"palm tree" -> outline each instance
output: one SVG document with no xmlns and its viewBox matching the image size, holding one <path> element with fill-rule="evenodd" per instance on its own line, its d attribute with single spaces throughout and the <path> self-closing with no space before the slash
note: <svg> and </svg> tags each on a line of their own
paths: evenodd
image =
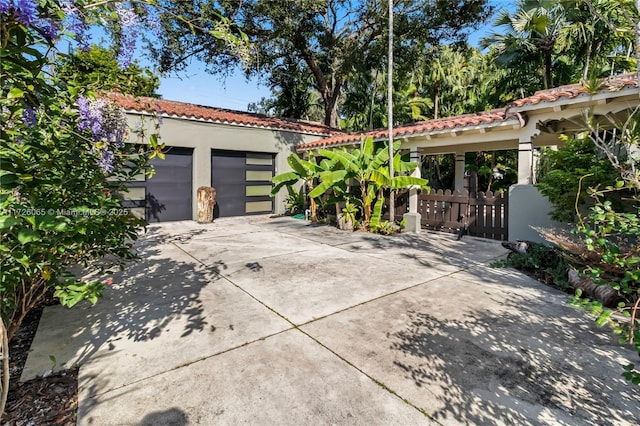
<svg viewBox="0 0 640 426">
<path fill-rule="evenodd" d="M 526 61 L 534 61 L 542 66 L 545 88 L 553 88 L 553 55 L 563 50 L 564 46 L 560 45 L 559 41 L 567 40 L 562 33 L 567 30 L 566 10 L 562 2 L 547 0 L 521 0 L 518 5 L 519 9 L 512 15 L 507 9 L 501 13 L 494 25 L 506 27 L 506 34 L 499 34 L 495 33 L 481 40 L 481 46 L 485 48 L 493 45 L 497 48 L 499 53 L 498 60 L 506 63 L 511 62 L 517 57 Z"/>
</svg>

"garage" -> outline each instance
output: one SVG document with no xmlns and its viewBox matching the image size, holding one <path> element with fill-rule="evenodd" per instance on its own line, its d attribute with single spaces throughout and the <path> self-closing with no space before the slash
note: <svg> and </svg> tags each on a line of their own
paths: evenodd
<svg viewBox="0 0 640 426">
<path fill-rule="evenodd" d="M 165 149 L 165 159 L 161 160 L 157 158 L 150 163 L 155 167 L 155 174 L 150 179 L 141 173 L 136 180 L 129 185 L 129 193 L 125 194 L 124 206 L 128 208 L 139 217 L 143 217 L 149 222 L 160 222 L 186 220 L 192 220 L 192 192 L 193 148 L 184 148 L 171 147 Z"/>
<path fill-rule="evenodd" d="M 211 164 L 212 172 L 212 185 L 216 191 L 216 204 L 213 217 L 226 217 L 273 213 L 273 201 L 269 194 L 272 188 L 271 179 L 275 172 L 275 155 L 271 153 L 240 152 L 234 151 L 212 150 Z"/>
</svg>

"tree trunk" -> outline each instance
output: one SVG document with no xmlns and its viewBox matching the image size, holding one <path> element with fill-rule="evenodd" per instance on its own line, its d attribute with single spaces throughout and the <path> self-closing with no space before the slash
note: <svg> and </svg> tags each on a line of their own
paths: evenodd
<svg viewBox="0 0 640 426">
<path fill-rule="evenodd" d="M 592 43 L 588 43 L 587 47 L 587 51 L 585 57 L 585 63 L 583 71 L 583 75 L 582 78 L 585 83 L 588 79 L 588 75 L 590 63 L 590 59 L 592 47 Z"/>
<path fill-rule="evenodd" d="M 6 328 L 2 319 L 0 317 L 0 334 L 1 344 L 0 346 L 1 350 L 0 354 L 2 365 L 2 375 L 0 383 L 0 415 L 3 415 L 7 401 L 9 386 L 10 371 L 9 366 L 9 347 L 8 342 L 9 342 Z"/>
<path fill-rule="evenodd" d="M 372 90 L 371 97 L 370 109 L 369 114 L 369 130 L 373 130 L 373 111 L 375 102 L 375 95 L 377 90 L 377 86 L 378 70 L 375 70 L 375 72 Z"/>
<path fill-rule="evenodd" d="M 367 196 L 367 190 L 366 185 L 361 184 L 361 197 L 363 205 L 364 223 L 367 227 L 370 221 L 371 213 L 371 206 L 369 202 L 368 204 L 366 200 Z"/>
<path fill-rule="evenodd" d="M 552 65 L 552 60 L 551 51 L 548 51 L 544 53 L 545 70 L 545 88 L 548 89 L 553 88 Z"/>
<path fill-rule="evenodd" d="M 324 124 L 334 128 L 338 128 L 338 119 L 337 98 L 323 96 L 324 103 L 325 117 Z"/>
<path fill-rule="evenodd" d="M 211 187 L 199 187 L 197 191 L 197 222 L 202 224 L 203 223 L 209 223 L 213 222 L 213 217 L 216 193 L 215 189 Z"/>
<path fill-rule="evenodd" d="M 596 285 L 589 277 L 582 279 L 576 271 L 571 268 L 568 273 L 568 280 L 574 289 L 581 289 L 584 295 L 600 302 L 606 307 L 613 308 L 622 300 L 617 291 L 608 285 Z"/>
</svg>

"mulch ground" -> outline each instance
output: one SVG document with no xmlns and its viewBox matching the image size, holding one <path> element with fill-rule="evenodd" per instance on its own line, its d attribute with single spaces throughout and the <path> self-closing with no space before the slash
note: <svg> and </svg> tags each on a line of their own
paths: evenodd
<svg viewBox="0 0 640 426">
<path fill-rule="evenodd" d="M 25 364 L 43 311 L 43 306 L 31 311 L 25 318 L 20 328 L 9 345 L 10 367 L 10 383 L 7 404 L 1 420 L 2 425 L 20 426 L 45 425 L 75 425 L 77 421 L 77 406 L 78 372 L 77 368 L 63 371 L 43 377 L 39 377 L 25 382 L 19 382 Z M 48 299 L 44 304 L 54 304 L 54 300 Z"/>
</svg>

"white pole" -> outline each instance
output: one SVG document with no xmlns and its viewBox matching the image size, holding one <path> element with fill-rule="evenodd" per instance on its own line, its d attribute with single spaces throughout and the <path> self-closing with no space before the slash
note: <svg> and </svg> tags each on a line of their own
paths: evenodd
<svg viewBox="0 0 640 426">
<path fill-rule="evenodd" d="M 389 173 L 391 179 L 394 175 L 393 156 L 394 158 L 393 141 L 393 102 L 392 98 L 393 86 L 393 0 L 388 0 L 389 27 L 388 48 L 388 126 L 389 140 L 388 144 L 389 154 Z M 390 189 L 389 208 L 389 220 L 392 224 L 395 220 L 395 204 L 393 187 Z"/>
</svg>

